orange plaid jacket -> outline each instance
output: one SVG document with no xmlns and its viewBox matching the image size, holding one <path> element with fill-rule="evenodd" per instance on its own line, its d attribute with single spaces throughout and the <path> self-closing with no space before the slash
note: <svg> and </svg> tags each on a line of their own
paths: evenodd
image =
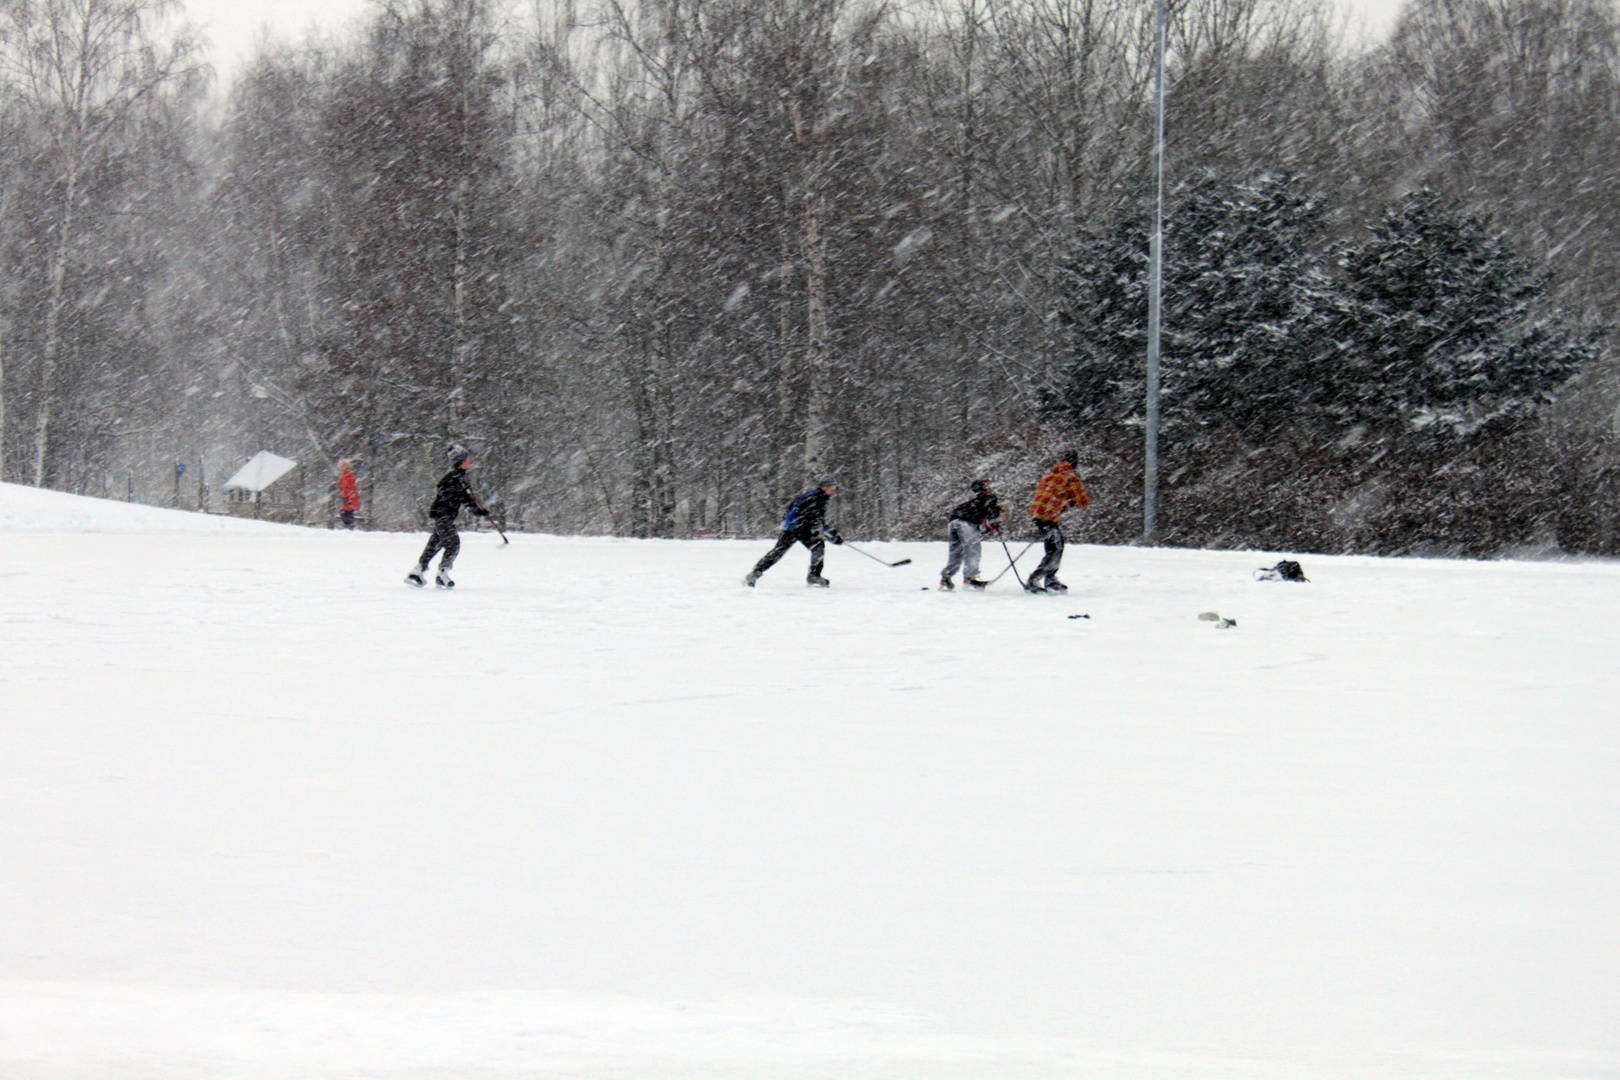
<svg viewBox="0 0 1620 1080">
<path fill-rule="evenodd" d="M 1032 518 L 1056 523 L 1070 506 L 1082 509 L 1089 505 L 1089 494 L 1082 481 L 1068 462 L 1061 461 L 1039 481 L 1030 510 Z"/>
</svg>

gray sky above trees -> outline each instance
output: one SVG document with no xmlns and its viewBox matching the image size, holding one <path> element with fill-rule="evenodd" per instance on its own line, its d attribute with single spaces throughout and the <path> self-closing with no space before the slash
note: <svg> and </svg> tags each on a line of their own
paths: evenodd
<svg viewBox="0 0 1620 1080">
<path fill-rule="evenodd" d="M 187 15 L 209 41 L 209 61 L 214 65 L 222 83 L 228 83 L 245 59 L 251 55 L 256 34 L 265 27 L 277 38 L 298 40 L 313 26 L 327 33 L 342 28 L 363 14 L 371 0 L 252 0 L 183 0 Z M 1350 13 L 1352 20 L 1365 20 L 1368 32 L 1380 36 L 1387 32 L 1404 0 L 1338 0 L 1339 6 Z"/>
<path fill-rule="evenodd" d="M 275 38 L 294 41 L 301 39 L 312 27 L 327 33 L 340 30 L 353 23 L 367 10 L 371 0 L 247 0 L 182 0 L 186 16 L 208 41 L 208 60 L 213 64 L 222 83 L 227 83 L 252 53 L 256 36 L 266 28 Z"/>
</svg>

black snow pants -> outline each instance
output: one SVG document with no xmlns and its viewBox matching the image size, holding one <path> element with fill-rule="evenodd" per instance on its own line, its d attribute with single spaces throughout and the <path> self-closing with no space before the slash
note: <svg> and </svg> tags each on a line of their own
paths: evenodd
<svg viewBox="0 0 1620 1080">
<path fill-rule="evenodd" d="M 455 526 L 455 517 L 438 517 L 432 519 L 433 531 L 419 560 L 419 567 L 425 572 L 435 554 L 442 549 L 444 554 L 439 567 L 440 571 L 447 571 L 451 569 L 459 552 L 460 546 L 459 534 Z"/>
<path fill-rule="evenodd" d="M 1029 576 L 1029 583 L 1034 586 L 1038 580 L 1044 581 L 1054 578 L 1061 563 L 1065 542 L 1060 525 L 1056 522 L 1033 519 L 1039 538 L 1044 544 L 1044 557 L 1039 565 Z"/>
<path fill-rule="evenodd" d="M 819 577 L 824 564 L 825 552 L 825 541 L 819 533 L 813 534 L 807 531 L 784 531 L 771 551 L 761 558 L 753 568 L 753 574 L 756 578 L 774 565 L 796 543 L 802 543 L 810 550 L 809 578 Z"/>
</svg>

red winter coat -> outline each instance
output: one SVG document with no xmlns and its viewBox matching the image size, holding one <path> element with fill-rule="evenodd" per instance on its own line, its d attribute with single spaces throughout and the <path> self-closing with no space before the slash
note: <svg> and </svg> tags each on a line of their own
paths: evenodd
<svg viewBox="0 0 1620 1080">
<path fill-rule="evenodd" d="M 340 509 L 346 511 L 359 511 L 361 504 L 356 474 L 352 471 L 345 471 L 340 476 L 339 483 L 341 499 Z"/>
</svg>

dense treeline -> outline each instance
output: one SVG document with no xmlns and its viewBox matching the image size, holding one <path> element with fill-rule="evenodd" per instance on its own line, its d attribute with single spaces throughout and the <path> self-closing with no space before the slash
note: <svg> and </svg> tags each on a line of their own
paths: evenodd
<svg viewBox="0 0 1620 1080">
<path fill-rule="evenodd" d="M 210 461 L 210 479 L 262 448 L 302 460 L 317 490 L 337 457 L 355 459 L 376 526 L 414 526 L 448 440 L 485 448 L 479 481 L 516 526 L 648 535 L 768 531 L 788 497 L 817 475 L 836 474 L 846 534 L 929 536 L 971 476 L 988 475 L 1017 500 L 1059 446 L 1079 446 L 1096 498 L 1083 535 L 1122 542 L 1139 532 L 1153 0 L 932 0 L 902 7 L 845 0 L 560 0 L 519 18 L 490 0 L 376 0 L 353 39 L 270 45 L 213 96 L 178 5 L 165 0 L 0 0 L 0 239 L 10 272 L 0 293 L 0 476 L 72 490 L 174 498 L 174 463 Z M 1616 551 L 1620 378 L 1607 336 L 1620 308 L 1620 11 L 1612 0 L 1410 0 L 1386 44 L 1355 45 L 1328 0 L 1179 0 L 1171 5 L 1161 526 L 1167 542 L 1389 552 Z"/>
</svg>

